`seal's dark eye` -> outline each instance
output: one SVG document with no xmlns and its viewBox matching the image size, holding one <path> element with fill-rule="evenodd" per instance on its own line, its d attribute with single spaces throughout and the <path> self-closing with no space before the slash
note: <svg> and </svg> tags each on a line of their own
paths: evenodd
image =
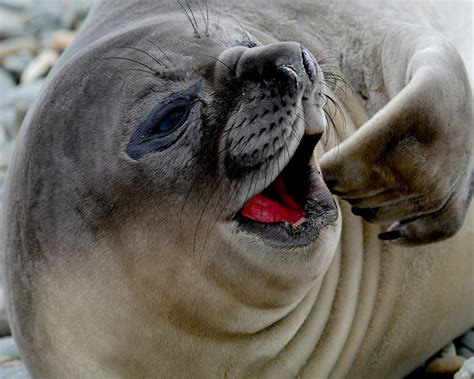
<svg viewBox="0 0 474 379">
<path fill-rule="evenodd" d="M 197 102 L 197 95 L 202 85 L 202 80 L 189 88 L 187 92 L 174 94 L 165 99 L 152 110 L 133 133 L 127 146 L 126 151 L 130 158 L 137 160 L 142 158 L 147 154 L 166 149 L 175 143 L 183 134 L 189 124 L 188 120 Z"/>
<path fill-rule="evenodd" d="M 158 128 L 160 133 L 167 133 L 177 128 L 180 124 L 186 112 L 186 108 L 182 107 L 170 111 L 166 114 L 158 124 Z"/>
<path fill-rule="evenodd" d="M 178 129 L 186 120 L 188 114 L 190 110 L 190 105 L 185 106 L 179 105 L 175 107 L 163 114 L 158 109 L 158 115 L 155 115 L 160 118 L 156 120 L 153 116 L 149 124 L 151 124 L 148 130 L 143 133 L 142 137 L 142 141 L 149 138 L 154 136 L 159 137 L 163 137 L 168 135 Z"/>
<path fill-rule="evenodd" d="M 126 150 L 129 156 L 134 159 L 139 159 L 149 153 L 162 150 L 172 145 L 182 134 L 185 128 L 184 127 L 195 102 L 195 100 L 190 98 L 172 98 L 154 108 L 145 120 L 144 120 L 133 134 Z"/>
</svg>

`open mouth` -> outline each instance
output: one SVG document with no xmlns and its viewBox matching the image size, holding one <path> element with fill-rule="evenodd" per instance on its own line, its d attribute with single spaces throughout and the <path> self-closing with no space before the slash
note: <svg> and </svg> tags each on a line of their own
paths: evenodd
<svg viewBox="0 0 474 379">
<path fill-rule="evenodd" d="M 319 136 L 304 135 L 298 148 L 286 166 L 271 184 L 261 192 L 253 196 L 237 214 L 237 220 L 239 229 L 258 236 L 268 243 L 282 247 L 298 247 L 308 245 L 318 237 L 322 229 L 337 219 L 337 208 L 333 198 L 316 167 L 313 156 L 314 148 L 319 140 Z"/>
</svg>

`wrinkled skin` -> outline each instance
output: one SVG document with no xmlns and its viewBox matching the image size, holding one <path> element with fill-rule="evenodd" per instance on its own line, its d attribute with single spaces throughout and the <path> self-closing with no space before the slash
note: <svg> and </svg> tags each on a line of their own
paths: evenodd
<svg viewBox="0 0 474 379">
<path fill-rule="evenodd" d="M 358 131 L 336 149 L 326 155 L 321 163 L 325 178 L 334 192 L 351 203 L 354 214 L 359 215 L 369 222 L 394 223 L 382 237 L 396 243 L 419 244 L 437 241 L 453 236 L 463 225 L 472 195 L 472 158 L 473 154 L 472 105 L 470 86 L 465 70 L 455 50 L 444 41 L 430 35 L 414 41 L 413 46 L 400 43 L 400 37 L 388 34 L 381 49 L 403 50 L 402 59 L 409 58 L 407 71 L 393 72 L 388 79 L 387 91 L 391 99 L 386 106 L 363 125 Z M 401 66 L 400 57 L 382 56 L 383 65 Z M 404 79 L 406 84 L 401 88 Z"/>
<path fill-rule="evenodd" d="M 415 250 L 393 250 L 393 243 L 424 244 L 450 237 L 460 229 L 468 211 L 473 136 L 471 95 L 462 61 L 451 45 L 431 31 L 387 20 L 377 21 L 373 14 L 323 2 L 285 2 L 224 4 L 221 13 L 213 10 L 208 30 L 201 18 L 196 33 L 176 2 L 101 1 L 96 5 L 73 45 L 63 55 L 34 108 L 27 116 L 9 175 L 3 238 L 5 283 L 12 330 L 30 374 L 39 378 L 88 377 L 244 377 L 248 376 L 313 377 L 378 377 L 387 369 L 394 378 L 404 375 L 474 322 L 471 311 L 460 306 L 472 280 L 444 289 L 444 278 L 467 271 L 464 264 L 473 233 L 465 230 L 449 242 Z M 310 196 L 319 212 L 301 230 L 281 225 L 258 230 L 242 228 L 235 216 L 251 197 L 266 188 L 309 140 L 318 142 L 308 163 Z M 152 116 L 177 98 L 192 100 L 183 126 L 158 141 L 133 136 Z M 354 212 L 373 222 L 399 222 L 386 231 L 351 216 L 343 200 L 337 206 L 319 171 L 330 189 L 357 208 Z M 333 118 L 334 126 L 344 141 L 338 146 L 329 133 L 325 112 Z M 366 68 L 370 73 L 367 89 L 351 79 Z M 346 97 L 331 80 L 341 74 L 353 87 L 345 87 Z M 335 66 L 324 66 L 324 56 L 342 56 Z M 461 310 L 446 320 L 440 306 Z M 371 118 L 363 110 L 360 93 L 364 93 Z M 392 243 L 382 243 L 375 238 L 379 232 Z"/>
</svg>

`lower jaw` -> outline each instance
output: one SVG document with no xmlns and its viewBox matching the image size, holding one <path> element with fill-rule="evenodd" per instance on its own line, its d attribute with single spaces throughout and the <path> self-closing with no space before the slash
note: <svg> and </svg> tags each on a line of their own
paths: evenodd
<svg viewBox="0 0 474 379">
<path fill-rule="evenodd" d="M 241 216 L 237 216 L 237 229 L 260 239 L 265 243 L 273 247 L 287 249 L 299 248 L 307 246 L 315 242 L 318 238 L 322 230 L 335 222 L 338 216 L 338 209 L 332 196 L 328 196 L 327 198 L 315 200 L 316 199 L 308 199 L 304 207 L 307 218 L 301 225 L 295 226 L 285 222 L 271 223 L 268 224 L 257 222 Z"/>
</svg>

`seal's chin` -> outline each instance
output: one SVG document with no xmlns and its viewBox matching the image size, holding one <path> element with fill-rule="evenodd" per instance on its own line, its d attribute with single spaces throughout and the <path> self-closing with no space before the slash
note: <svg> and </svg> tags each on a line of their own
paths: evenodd
<svg viewBox="0 0 474 379">
<path fill-rule="evenodd" d="M 322 229 L 337 220 L 337 206 L 330 192 L 324 182 L 314 160 L 313 153 L 315 146 L 319 140 L 319 136 L 305 135 L 291 160 L 274 181 L 261 192 L 251 197 L 236 216 L 238 228 L 245 232 L 256 236 L 273 246 L 290 248 L 307 246 L 317 239 Z"/>
</svg>

